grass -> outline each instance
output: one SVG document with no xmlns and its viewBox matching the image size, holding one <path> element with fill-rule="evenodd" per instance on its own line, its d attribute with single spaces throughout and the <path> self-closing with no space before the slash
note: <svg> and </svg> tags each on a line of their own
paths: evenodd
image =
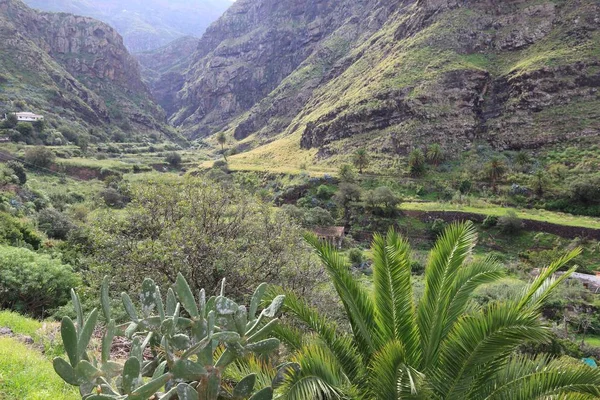
<svg viewBox="0 0 600 400">
<path fill-rule="evenodd" d="M 594 218 L 579 216 L 542 210 L 527 210 L 496 206 L 488 206 L 480 207 L 433 202 L 408 202 L 400 204 L 401 209 L 405 210 L 428 211 L 459 211 L 477 214 L 503 216 L 509 211 L 514 211 L 519 218 L 552 223 L 560 225 L 589 228 L 596 229 L 600 229 L 600 221 Z"/>
<path fill-rule="evenodd" d="M 61 400 L 80 399 L 76 389 L 68 385 L 54 372 L 51 362 L 42 356 L 38 351 L 10 338 L 0 338 L 0 400 L 39 400 L 54 399 Z"/>
<path fill-rule="evenodd" d="M 52 399 L 67 400 L 80 398 L 75 388 L 68 385 L 55 373 L 50 360 L 40 353 L 38 348 L 30 347 L 15 339 L 6 337 L 0 337 L 0 400 L 41 400 Z M 0 311 L 0 327 L 7 327 L 17 334 L 31 336 L 37 345 L 43 341 L 42 332 L 46 324 L 11 311 Z M 46 355 L 59 355 L 58 348 L 46 348 Z"/>
</svg>

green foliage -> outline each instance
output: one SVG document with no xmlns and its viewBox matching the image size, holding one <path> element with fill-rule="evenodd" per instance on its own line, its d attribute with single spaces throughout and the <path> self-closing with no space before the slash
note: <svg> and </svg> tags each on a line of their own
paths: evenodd
<svg viewBox="0 0 600 400">
<path fill-rule="evenodd" d="M 346 222 L 350 221 L 351 213 L 350 207 L 351 203 L 359 201 L 361 197 L 362 193 L 360 186 L 352 183 L 348 183 L 342 182 L 340 186 L 333 199 L 343 211 L 343 217 Z"/>
<path fill-rule="evenodd" d="M 500 159 L 495 157 L 487 163 L 484 168 L 487 179 L 491 182 L 493 191 L 497 191 L 497 183 L 503 178 L 506 171 L 506 167 L 505 163 Z"/>
<path fill-rule="evenodd" d="M 493 215 L 487 215 L 484 220 L 482 224 L 482 227 L 486 229 L 489 229 L 495 227 L 498 223 L 499 218 L 497 216 Z"/>
<path fill-rule="evenodd" d="M 141 286 L 140 307 L 136 307 L 127 293 L 121 293 L 123 305 L 131 321 L 124 331 L 125 336 L 133 339 L 130 355 L 123 365 L 110 360 L 110 352 L 113 340 L 121 332 L 111 314 L 108 278 L 104 278 L 101 289 L 101 307 L 107 326 L 103 336 L 100 360 L 90 357 L 87 350 L 97 322 L 98 312 L 95 308 L 86 319 L 83 315 L 78 295 L 72 290 L 72 296 L 77 318 L 77 325 L 68 317 L 62 318 L 61 335 L 68 359 L 54 358 L 54 368 L 58 375 L 71 385 L 78 386 L 84 399 L 90 394 L 102 394 L 103 398 L 125 400 L 168 399 L 176 395 L 181 399 L 217 400 L 225 396 L 237 399 L 272 399 L 273 388 L 269 387 L 254 392 L 256 376 L 252 374 L 241 379 L 230 392 L 222 377 L 227 367 L 250 354 L 266 356 L 278 349 L 280 341 L 270 337 L 278 321 L 275 317 L 283 303 L 284 296 L 275 297 L 269 306 L 256 314 L 267 284 L 262 284 L 256 290 L 249 309 L 224 296 L 224 279 L 219 296 L 207 299 L 203 288 L 196 299 L 186 280 L 179 274 L 173 287 L 168 289 L 165 302 L 159 287 L 150 279 L 145 279 Z"/>
<path fill-rule="evenodd" d="M 16 130 L 25 138 L 30 138 L 32 137 L 34 133 L 34 129 L 31 123 L 25 122 L 19 122 L 16 126 Z"/>
<path fill-rule="evenodd" d="M 339 172 L 338 172 L 340 180 L 343 183 L 352 183 L 356 182 L 357 178 L 356 173 L 352 165 L 346 164 L 344 164 L 339 167 Z"/>
<path fill-rule="evenodd" d="M 11 160 L 6 163 L 6 166 L 11 169 L 18 178 L 21 185 L 24 185 L 27 181 L 27 175 L 24 167 L 23 164 L 17 161 Z"/>
<path fill-rule="evenodd" d="M 159 283 L 167 282 L 180 271 L 193 278 L 190 282 L 196 291 L 202 287 L 216 287 L 223 278 L 227 278 L 235 295 L 241 295 L 251 287 L 263 281 L 273 282 L 290 287 L 312 287 L 316 265 L 308 262 L 310 255 L 301 239 L 301 230 L 289 218 L 258 198 L 230 184 L 222 184 L 201 178 L 190 177 L 180 180 L 160 179 L 133 185 L 131 189 L 131 202 L 120 212 L 108 210 L 94 214 L 88 221 L 90 245 L 88 249 L 91 274 L 97 278 L 108 273 L 118 275 L 123 289 L 139 288 L 139 275 L 149 275 Z"/>
<path fill-rule="evenodd" d="M 588 178 L 583 177 L 577 178 L 570 184 L 570 195 L 572 200 L 584 204 L 600 204 L 600 175 L 595 175 L 595 176 Z"/>
<path fill-rule="evenodd" d="M 513 210 L 509 211 L 503 216 L 498 219 L 497 225 L 501 231 L 505 234 L 510 235 L 515 235 L 519 234 L 522 230 L 524 225 L 522 220 L 517 216 Z"/>
<path fill-rule="evenodd" d="M 359 266 L 363 263 L 365 259 L 364 254 L 362 250 L 358 248 L 353 248 L 349 250 L 348 254 L 348 258 L 351 264 L 355 267 Z"/>
<path fill-rule="evenodd" d="M 580 250 L 572 251 L 555 261 L 538 277 L 509 299 L 493 300 L 479 307 L 473 307 L 472 294 L 483 285 L 497 282 L 503 275 L 502 266 L 491 257 L 472 261 L 472 252 L 478 237 L 472 223 L 450 225 L 441 235 L 430 254 L 425 273 L 423 294 L 416 299 L 413 293 L 409 244 L 392 230 L 385 237 L 376 235 L 371 250 L 373 257 L 373 288 L 366 288 L 353 277 L 342 257 L 332 246 L 309 235 L 307 239 L 315 249 L 330 276 L 351 327 L 351 333 L 347 334 L 296 296 L 287 293 L 284 308 L 319 338 L 319 352 L 306 345 L 302 333 L 286 326 L 276 332 L 296 352 L 294 358 L 301 368 L 288 371 L 282 389 L 286 398 L 309 399 L 361 398 L 370 399 L 444 399 L 533 398 L 544 398 L 559 393 L 565 396 L 581 394 L 582 398 L 600 396 L 600 372 L 585 365 L 578 360 L 567 358 L 552 359 L 543 355 L 532 357 L 514 354 L 525 343 L 544 343 L 550 336 L 541 319 L 541 308 L 552 291 L 573 272 L 574 267 L 556 279 L 552 275 L 579 254 Z"/>
<path fill-rule="evenodd" d="M 61 240 L 65 240 L 69 234 L 75 227 L 75 226 L 68 216 L 54 209 L 45 209 L 38 212 L 37 218 L 39 229 L 45 233 L 51 238 Z"/>
<path fill-rule="evenodd" d="M 180 154 L 176 152 L 170 152 L 165 156 L 165 160 L 172 168 L 177 168 L 181 166 L 182 158 Z"/>
<path fill-rule="evenodd" d="M 38 146 L 33 148 L 28 148 L 25 153 L 25 157 L 24 159 L 26 163 L 35 167 L 48 169 L 54 161 L 56 157 L 52 150 L 42 146 Z"/>
<path fill-rule="evenodd" d="M 373 190 L 366 192 L 365 199 L 370 208 L 374 210 L 378 210 L 384 215 L 389 216 L 394 214 L 398 205 L 400 204 L 401 200 L 389 187 L 385 186 L 380 186 Z"/>
<path fill-rule="evenodd" d="M 409 171 L 412 176 L 420 176 L 424 174 L 426 167 L 425 157 L 423 153 L 420 149 L 414 149 L 409 155 L 408 161 Z"/>
<path fill-rule="evenodd" d="M 38 249 L 42 243 L 42 238 L 35 230 L 33 226 L 24 221 L 14 217 L 6 213 L 0 212 L 0 244 L 5 244 L 13 246 L 30 246 L 34 249 Z"/>
<path fill-rule="evenodd" d="M 355 151 L 353 155 L 353 163 L 355 167 L 359 169 L 359 173 L 362 174 L 364 169 L 367 168 L 370 162 L 370 157 L 366 149 L 364 148 L 360 148 Z"/>
<path fill-rule="evenodd" d="M 46 128 L 47 124 L 45 120 L 41 119 L 43 120 L 37 120 L 32 123 L 33 127 L 37 133 L 43 133 Z"/>
<path fill-rule="evenodd" d="M 28 249 L 0 246 L 0 291 L 2 295 L 0 299 L 0 308 L 8 308 L 36 316 L 43 316 L 53 309 L 62 305 L 68 301 L 69 289 L 78 284 L 78 278 L 69 265 L 64 265 L 58 260 L 54 259 L 47 255 L 39 254 Z"/>
<path fill-rule="evenodd" d="M 442 148 L 439 144 L 435 143 L 435 144 L 430 145 L 428 149 L 427 150 L 427 161 L 434 165 L 437 166 L 443 161 L 444 157 L 443 149 Z"/>
<path fill-rule="evenodd" d="M 18 123 L 18 119 L 17 115 L 13 113 L 9 113 L 6 117 L 6 119 L 3 123 L 3 127 L 11 129 L 16 127 Z"/>
<path fill-rule="evenodd" d="M 329 186 L 325 185 L 320 185 L 317 189 L 316 195 L 318 199 L 325 200 L 329 200 L 334 195 L 335 191 L 335 189 Z"/>
</svg>

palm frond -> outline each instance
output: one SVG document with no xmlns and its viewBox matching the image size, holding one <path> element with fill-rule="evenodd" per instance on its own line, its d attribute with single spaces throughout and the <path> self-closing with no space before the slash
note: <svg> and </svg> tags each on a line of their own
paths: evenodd
<svg viewBox="0 0 600 400">
<path fill-rule="evenodd" d="M 577 399 L 596 398 L 600 397 L 600 370 L 591 368 L 578 360 L 569 357 L 565 357 L 553 360 L 545 356 L 539 356 L 533 359 L 523 356 L 515 356 L 508 362 L 506 366 L 494 379 L 495 385 L 487 385 L 483 388 L 489 391 L 486 396 L 477 397 L 488 400 L 505 399 L 518 400 L 541 399 Z"/>
<path fill-rule="evenodd" d="M 416 316 L 411 283 L 410 246 L 406 240 L 402 240 L 394 230 L 390 229 L 386 237 L 375 235 L 372 246 L 373 258 L 373 270 L 374 296 L 377 324 L 381 334 L 380 343 L 396 340 L 400 341 L 406 354 L 406 361 L 412 364 L 418 364 L 420 342 L 416 322 Z"/>
<path fill-rule="evenodd" d="M 358 349 L 367 361 L 376 349 L 376 341 L 377 336 L 375 320 L 375 309 L 372 301 L 365 289 L 355 280 L 351 274 L 343 256 L 336 251 L 331 244 L 319 240 L 315 235 L 307 234 L 304 238 L 317 252 L 333 282 L 335 288 L 343 304 L 351 326 Z"/>
<path fill-rule="evenodd" d="M 325 347 L 314 344 L 305 347 L 292 358 L 292 361 L 300 365 L 300 369 L 289 369 L 286 373 L 282 387 L 279 391 L 284 394 L 279 398 L 287 400 L 305 400 L 309 399 L 322 400 L 340 400 L 346 398 L 344 388 L 349 392 L 353 391 L 345 375 L 341 372 L 341 368 L 334 356 Z"/>
<path fill-rule="evenodd" d="M 272 365 L 261 357 L 250 353 L 248 356 L 229 365 L 224 372 L 224 377 L 235 382 L 239 382 L 247 376 L 254 373 L 256 376 L 255 390 L 259 390 L 270 386 L 277 373 L 277 369 Z"/>
<path fill-rule="evenodd" d="M 315 309 L 311 307 L 299 298 L 292 292 L 277 291 L 278 294 L 285 294 L 285 301 L 282 310 L 291 314 L 304 324 L 312 331 L 316 333 L 337 359 L 344 373 L 353 381 L 362 381 L 366 375 L 365 364 L 358 350 L 350 337 L 342 335 L 338 331 L 336 324 L 328 321 Z M 304 344 L 300 330 L 288 327 L 279 324 L 274 330 L 274 335 L 294 349 L 299 351 Z"/>
<path fill-rule="evenodd" d="M 381 400 L 394 400 L 403 399 L 416 394 L 423 379 L 423 375 L 408 364 L 404 357 L 405 351 L 401 342 L 397 340 L 392 340 L 387 343 L 373 358 L 371 367 L 369 373 L 369 392 L 370 398 Z"/>
<path fill-rule="evenodd" d="M 454 325 L 458 318 L 465 313 L 468 303 L 473 293 L 480 285 L 493 282 L 504 276 L 503 266 L 497 260 L 492 257 L 487 257 L 483 260 L 471 263 L 460 269 L 457 273 L 453 287 L 449 295 L 451 299 L 444 324 L 444 329 L 442 333 L 442 338 L 444 338 Z"/>
<path fill-rule="evenodd" d="M 472 222 L 456 223 L 449 226 L 437 241 L 430 254 L 425 274 L 425 292 L 418 306 L 418 324 L 423 354 L 424 368 L 434 363 L 437 357 L 439 344 L 444 330 L 444 322 L 448 313 L 448 308 L 450 301 L 450 297 L 458 271 L 466 259 L 471 254 L 476 242 L 477 234 Z"/>
<path fill-rule="evenodd" d="M 539 275 L 525 290 L 525 292 L 519 303 L 518 307 L 521 308 L 527 306 L 535 308 L 541 306 L 556 286 L 561 282 L 569 277 L 577 268 L 572 268 L 558 278 L 553 278 L 553 275 L 561 268 L 571 261 L 576 257 L 581 254 L 581 248 L 576 248 L 553 262 L 546 268 Z"/>
<path fill-rule="evenodd" d="M 518 345 L 528 340 L 533 341 L 542 341 L 548 339 L 549 331 L 542 325 L 537 312 L 526 312 L 515 307 L 515 302 L 493 303 L 479 311 L 463 317 L 457 321 L 454 328 L 442 344 L 438 366 L 434 372 L 435 382 L 432 382 L 438 393 L 444 393 L 446 398 L 462 398 L 475 381 L 478 375 L 491 376 L 504 366 L 505 362 Z"/>
</svg>

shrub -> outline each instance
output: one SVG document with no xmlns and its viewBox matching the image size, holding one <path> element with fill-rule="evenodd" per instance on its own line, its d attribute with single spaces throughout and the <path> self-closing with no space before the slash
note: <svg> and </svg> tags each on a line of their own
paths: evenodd
<svg viewBox="0 0 600 400">
<path fill-rule="evenodd" d="M 27 163 L 39 168 L 49 168 L 54 161 L 56 157 L 54 153 L 49 149 L 43 146 L 40 146 L 28 149 L 27 149 L 25 153 L 25 160 Z"/>
<path fill-rule="evenodd" d="M 30 138 L 32 137 L 34 133 L 34 129 L 31 123 L 21 122 L 19 122 L 16 127 L 15 129 L 25 138 Z"/>
<path fill-rule="evenodd" d="M 53 209 L 44 209 L 38 213 L 38 223 L 39 229 L 46 233 L 51 238 L 61 240 L 65 240 L 71 230 L 75 227 L 67 215 Z"/>
<path fill-rule="evenodd" d="M 322 200 L 330 200 L 334 193 L 334 189 L 326 185 L 320 185 L 317 189 L 317 197 Z"/>
<path fill-rule="evenodd" d="M 0 213 L 0 245 L 3 244 L 15 246 L 21 246 L 25 244 L 32 247 L 34 249 L 38 249 L 41 245 L 42 239 L 33 227 L 6 213 Z"/>
<path fill-rule="evenodd" d="M 487 215 L 482 224 L 482 227 L 486 229 L 488 229 L 494 227 L 498 224 L 498 217 L 494 215 Z"/>
<path fill-rule="evenodd" d="M 348 257 L 352 265 L 352 266 L 356 267 L 361 266 L 364 261 L 364 255 L 362 250 L 358 248 L 352 248 L 348 253 Z"/>
<path fill-rule="evenodd" d="M 0 246 L 0 308 L 8 308 L 40 317 L 44 316 L 52 309 L 62 305 L 68 301 L 70 288 L 77 286 L 79 282 L 76 275 L 69 266 L 63 264 L 47 255 L 42 255 L 28 249 Z"/>
<path fill-rule="evenodd" d="M 332 226 L 335 222 L 331 214 L 326 210 L 318 206 L 313 208 L 307 209 L 304 214 L 303 225 L 307 227 L 322 226 Z"/>
<path fill-rule="evenodd" d="M 229 172 L 228 164 L 227 161 L 223 160 L 218 160 L 214 162 L 212 168 L 215 169 L 219 169 L 225 172 Z"/>
<path fill-rule="evenodd" d="M 129 197 L 123 194 L 117 189 L 113 187 L 107 187 L 106 189 L 100 192 L 100 196 L 106 205 L 110 207 L 119 209 L 125 207 L 130 201 Z"/>
<path fill-rule="evenodd" d="M 12 169 L 14 173 L 19 179 L 19 184 L 24 185 L 27 181 L 27 172 L 25 172 L 25 168 L 20 162 L 11 160 L 5 164 L 8 168 Z"/>
<path fill-rule="evenodd" d="M 442 233 L 445 229 L 447 225 L 447 224 L 444 220 L 436 218 L 433 222 L 430 228 L 430 232 L 436 237 Z"/>
<path fill-rule="evenodd" d="M 344 164 L 340 166 L 338 174 L 339 174 L 340 180 L 341 182 L 350 183 L 354 183 L 357 179 L 356 172 L 352 166 L 348 164 Z"/>
<path fill-rule="evenodd" d="M 176 152 L 170 152 L 165 155 L 165 160 L 171 167 L 175 168 L 177 168 L 181 165 L 182 159 L 182 158 L 180 154 Z"/>
<path fill-rule="evenodd" d="M 515 212 L 511 210 L 512 211 L 508 211 L 506 215 L 499 218 L 497 224 L 501 231 L 502 232 L 509 235 L 515 235 L 521 232 L 524 225 L 521 219 L 518 218 Z"/>
<path fill-rule="evenodd" d="M 579 178 L 572 182 L 570 186 L 570 195 L 573 200 L 580 203 L 587 204 L 600 204 L 600 175 L 588 178 L 584 177 Z"/>
</svg>

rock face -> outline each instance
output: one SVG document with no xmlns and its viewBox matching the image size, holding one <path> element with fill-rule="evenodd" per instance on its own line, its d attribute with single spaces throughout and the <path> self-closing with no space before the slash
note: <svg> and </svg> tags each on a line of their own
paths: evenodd
<svg viewBox="0 0 600 400">
<path fill-rule="evenodd" d="M 260 0 L 239 0 L 203 35 L 170 115 L 170 121 L 192 137 L 206 136 L 221 131 L 228 131 L 239 140 L 251 136 L 258 144 L 270 141 L 276 136 L 294 135 L 304 148 L 319 147 L 321 157 L 350 150 L 359 145 L 366 145 L 374 150 L 401 154 L 418 145 L 435 142 L 457 149 L 465 148 L 475 141 L 486 141 L 500 149 L 530 147 L 600 135 L 600 97 L 598 90 L 600 75 L 600 4 L 595 0 L 382 0 L 378 1 Z"/>
<path fill-rule="evenodd" d="M 113 27 L 123 36 L 125 45 L 131 53 L 150 51 L 161 47 L 181 37 L 188 35 L 201 36 L 205 29 L 225 11 L 231 3 L 225 0 L 93 0 L 24 0 L 31 7 L 45 11 L 58 12 L 64 12 L 91 17 L 107 23 Z"/>
<path fill-rule="evenodd" d="M 165 46 L 156 50 L 134 54 L 142 68 L 141 72 L 144 81 L 150 90 L 154 98 L 163 108 L 169 115 L 177 111 L 174 106 L 176 102 L 176 95 L 182 88 L 184 84 L 184 75 L 189 67 L 198 44 L 200 40 L 194 37 L 188 36 L 176 40 Z"/>
<path fill-rule="evenodd" d="M 4 75 L 3 102 L 24 101 L 39 112 L 45 111 L 49 115 L 54 113 L 80 121 L 83 126 L 90 126 L 122 129 L 126 132 L 132 130 L 166 132 L 162 112 L 150 99 L 149 93 L 141 78 L 138 63 L 124 48 L 121 36 L 106 24 L 90 18 L 64 14 L 38 12 L 29 8 L 18 0 L 0 0 L 0 74 Z"/>
</svg>

